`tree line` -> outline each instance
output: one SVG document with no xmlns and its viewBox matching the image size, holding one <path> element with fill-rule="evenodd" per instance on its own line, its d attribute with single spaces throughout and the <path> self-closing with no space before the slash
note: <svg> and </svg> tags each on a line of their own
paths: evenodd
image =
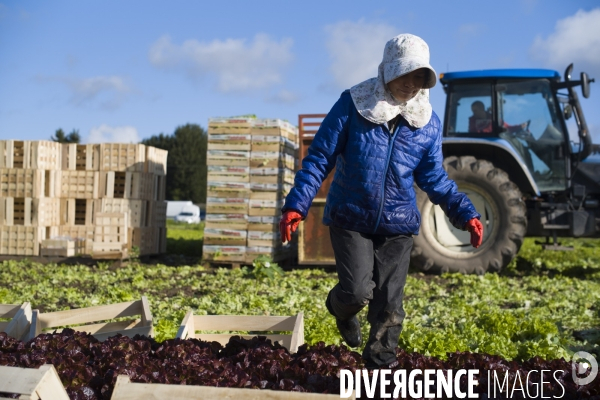
<svg viewBox="0 0 600 400">
<path fill-rule="evenodd" d="M 206 203 L 207 173 L 206 161 L 207 149 L 207 131 L 197 124 L 187 124 L 176 128 L 173 134 L 159 134 L 143 140 L 141 144 L 157 147 L 168 151 L 167 165 L 166 198 L 170 200 L 190 200 L 194 203 L 201 204 Z M 56 142 L 65 143 L 80 143 L 81 139 L 78 129 L 66 134 L 62 129 L 58 129 L 50 139 Z"/>
</svg>

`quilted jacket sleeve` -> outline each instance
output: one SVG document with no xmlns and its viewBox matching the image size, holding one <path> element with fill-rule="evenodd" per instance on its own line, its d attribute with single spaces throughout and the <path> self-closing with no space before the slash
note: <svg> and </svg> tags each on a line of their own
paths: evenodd
<svg viewBox="0 0 600 400">
<path fill-rule="evenodd" d="M 334 167 L 338 156 L 345 146 L 348 134 L 347 124 L 352 103 L 351 94 L 347 91 L 342 94 L 340 98 L 332 108 L 323 121 L 308 149 L 308 154 L 302 161 L 302 168 L 295 174 L 294 186 L 286 197 L 282 212 L 292 209 L 297 211 L 305 218 L 314 198 L 322 183 Z"/>
<path fill-rule="evenodd" d="M 414 175 L 416 183 L 422 190 L 426 192 L 432 203 L 440 206 L 448 217 L 451 223 L 458 229 L 464 230 L 465 225 L 471 218 L 481 218 L 466 194 L 458 192 L 456 183 L 448 177 L 447 173 L 443 168 L 443 163 L 441 125 L 437 116 L 433 114 L 431 122 L 425 129 L 433 129 L 434 139 L 430 148 L 414 171 Z"/>
</svg>

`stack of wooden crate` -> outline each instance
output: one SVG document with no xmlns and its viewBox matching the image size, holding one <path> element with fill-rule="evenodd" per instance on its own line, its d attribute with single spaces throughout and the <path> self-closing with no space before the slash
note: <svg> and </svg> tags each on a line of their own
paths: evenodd
<svg viewBox="0 0 600 400">
<path fill-rule="evenodd" d="M 265 254 L 277 261 L 293 255 L 291 245 L 282 245 L 277 228 L 283 199 L 292 187 L 297 154 L 298 144 L 297 129 L 286 121 L 250 118 L 211 118 L 208 127 L 208 143 L 207 166 L 208 171 L 207 210 L 204 238 L 203 258 L 209 261 L 250 262 L 260 254 Z"/>
<path fill-rule="evenodd" d="M 82 247 L 84 253 L 91 254 L 94 250 L 94 241 L 104 242 L 96 230 L 98 213 L 123 213 L 127 217 L 126 226 L 117 229 L 126 229 L 127 249 L 137 246 L 141 255 L 164 252 L 166 247 L 166 151 L 138 144 L 62 144 L 46 141 L 27 141 L 8 140 L 0 142 L 0 246 L 0 254 L 15 255 L 72 255 L 72 249 Z M 78 241 L 77 246 L 69 245 L 69 241 Z"/>
</svg>

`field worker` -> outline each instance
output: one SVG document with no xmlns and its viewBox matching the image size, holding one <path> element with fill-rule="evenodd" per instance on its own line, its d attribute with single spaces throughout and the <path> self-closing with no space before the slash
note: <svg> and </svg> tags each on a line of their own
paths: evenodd
<svg viewBox="0 0 600 400">
<path fill-rule="evenodd" d="M 455 227 L 471 232 L 471 244 L 477 248 L 481 243 L 483 230 L 479 215 L 466 195 L 458 192 L 455 182 L 449 179 L 442 165 L 442 127 L 429 102 L 429 89 L 436 84 L 436 73 L 429 63 L 429 48 L 425 41 L 411 34 L 402 34 L 387 41 L 377 76 L 344 91 L 322 123 L 295 178 L 294 186 L 286 198 L 280 223 L 282 242 L 289 241 L 301 220 L 305 218 L 314 197 L 322 183 L 334 166 L 336 170 L 325 204 L 323 223 L 328 226 L 335 257 L 338 282 L 329 293 L 326 302 L 327 309 L 334 316 L 341 335 L 349 347 L 359 347 L 362 343 L 360 324 L 355 314 L 369 305 L 367 319 L 370 324 L 370 334 L 362 355 L 367 367 L 372 369 L 385 367 L 396 360 L 396 351 L 404 317 L 403 296 L 414 235 L 418 234 L 421 218 L 415 202 L 414 182 L 427 193 L 432 203 L 440 205 Z"/>
</svg>

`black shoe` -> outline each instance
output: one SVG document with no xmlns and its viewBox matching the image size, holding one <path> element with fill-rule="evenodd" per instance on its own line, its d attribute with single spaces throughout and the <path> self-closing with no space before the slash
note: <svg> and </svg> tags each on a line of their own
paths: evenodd
<svg viewBox="0 0 600 400">
<path fill-rule="evenodd" d="M 343 320 L 336 318 L 336 324 L 339 331 L 342 337 L 346 343 L 349 347 L 359 347 L 362 342 L 362 336 L 360 328 L 360 324 L 356 316 L 354 316 L 349 319 Z"/>
</svg>

